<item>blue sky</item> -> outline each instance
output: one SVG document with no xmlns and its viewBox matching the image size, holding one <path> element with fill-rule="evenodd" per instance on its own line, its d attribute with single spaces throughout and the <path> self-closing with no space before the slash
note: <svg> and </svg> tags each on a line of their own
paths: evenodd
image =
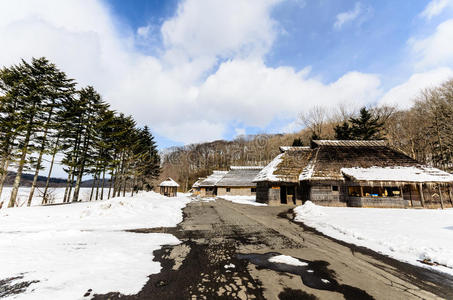
<svg viewBox="0 0 453 300">
<path fill-rule="evenodd" d="M 46 56 L 77 80 L 80 86 L 93 85 L 116 110 L 133 115 L 140 125 L 148 125 L 156 137 L 160 148 L 223 138 L 230 139 L 240 134 L 290 132 L 302 128 L 297 117 L 315 106 L 322 106 L 334 113 L 340 104 L 355 108 L 365 105 L 395 105 L 407 109 L 421 89 L 433 86 L 453 77 L 453 0 L 410 1 L 268 0 L 96 0 L 88 1 L 68 0 L 0 1 L 0 42 L 10 45 L 0 53 L 0 65 L 13 64 L 20 58 Z"/>
</svg>

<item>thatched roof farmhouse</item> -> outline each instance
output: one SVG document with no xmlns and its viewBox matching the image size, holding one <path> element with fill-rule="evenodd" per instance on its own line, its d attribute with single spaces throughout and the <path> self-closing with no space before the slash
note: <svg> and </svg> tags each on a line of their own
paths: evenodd
<svg viewBox="0 0 453 300">
<path fill-rule="evenodd" d="M 258 174 L 254 180 L 257 184 L 257 201 L 274 205 L 285 204 L 300 204 L 308 199 L 322 205 L 341 206 L 376 207 L 435 207 L 452 206 L 451 186 L 453 182 L 453 175 L 432 167 L 425 166 L 404 154 L 387 146 L 384 141 L 351 141 L 319 140 L 313 142 L 310 147 L 281 147 L 281 153 Z"/>
</svg>

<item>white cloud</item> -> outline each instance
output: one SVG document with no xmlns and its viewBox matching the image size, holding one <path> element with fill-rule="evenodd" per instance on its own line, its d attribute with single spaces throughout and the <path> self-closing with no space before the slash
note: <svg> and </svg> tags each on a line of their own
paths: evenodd
<svg viewBox="0 0 453 300">
<path fill-rule="evenodd" d="M 433 0 L 431 1 L 430 1 L 421 14 L 421 16 L 429 20 L 436 16 L 440 14 L 447 8 L 453 5 L 453 1 L 451 0 Z"/>
<path fill-rule="evenodd" d="M 341 29 L 345 23 L 351 22 L 359 17 L 363 10 L 362 4 L 359 2 L 357 2 L 352 10 L 344 12 L 337 14 L 335 23 L 334 24 L 334 28 L 337 29 Z"/>
<path fill-rule="evenodd" d="M 414 74 L 405 82 L 392 88 L 383 96 L 379 102 L 382 105 L 393 105 L 403 109 L 408 108 L 413 105 L 415 99 L 419 96 L 421 91 L 427 88 L 431 88 L 439 85 L 448 80 L 453 78 L 453 70 L 447 67 L 443 67 L 422 73 L 418 73 Z"/>
<path fill-rule="evenodd" d="M 163 36 L 164 46 L 160 57 L 141 54 L 135 47 L 137 36 L 145 36 L 147 32 L 146 26 L 125 36 L 116 30 L 115 21 L 101 1 L 57 0 L 27 1 L 0 1 L 0 44 L 5 45 L 0 52 L 0 65 L 10 65 L 22 58 L 45 56 L 58 65 L 82 85 L 94 85 L 114 109 L 133 115 L 140 124 L 148 124 L 158 134 L 173 140 L 188 143 L 222 138 L 231 122 L 238 121 L 245 126 L 255 126 L 264 127 L 277 117 L 288 119 L 314 104 L 333 105 L 345 100 L 366 103 L 375 102 L 381 93 L 378 75 L 349 72 L 332 83 L 326 84 L 310 75 L 310 67 L 299 71 L 289 67 L 272 68 L 265 65 L 263 56 L 269 51 L 279 31 L 278 25 L 271 17 L 271 10 L 280 0 L 258 0 L 230 2 L 205 0 L 201 1 L 188 0 L 181 3 L 175 16 L 165 22 L 160 30 Z"/>
<path fill-rule="evenodd" d="M 231 1 L 209 0 L 199 0 L 195 1 L 183 1 L 178 7 L 176 15 L 163 23 L 161 30 L 164 42 L 169 52 L 167 58 L 174 62 L 174 54 L 177 58 L 196 59 L 203 57 L 212 60 L 217 57 L 227 58 L 237 56 L 260 56 L 267 52 L 275 40 L 278 30 L 276 22 L 270 16 L 270 12 L 273 7 L 283 0 L 251 0 L 247 1 L 237 0 Z"/>
<path fill-rule="evenodd" d="M 233 60 L 222 64 L 216 73 L 209 76 L 200 88 L 199 101 L 205 109 L 206 114 L 215 119 L 225 121 L 231 119 L 244 122 L 252 126 L 263 127 L 277 117 L 287 118 L 296 117 L 298 113 L 316 104 L 325 106 L 334 105 L 343 101 L 352 100 L 362 103 L 368 103 L 376 99 L 380 94 L 380 79 L 375 75 L 351 72 L 344 75 L 335 82 L 328 84 L 324 84 L 318 80 L 309 78 L 305 69 L 298 73 L 293 68 L 287 67 L 269 68 L 260 60 Z"/>
<path fill-rule="evenodd" d="M 408 42 L 414 55 L 415 65 L 418 69 L 422 69 L 432 67 L 438 67 L 448 65 L 453 65 L 453 19 L 450 19 L 437 26 L 436 30 L 432 35 L 421 39 L 413 38 Z"/>
</svg>

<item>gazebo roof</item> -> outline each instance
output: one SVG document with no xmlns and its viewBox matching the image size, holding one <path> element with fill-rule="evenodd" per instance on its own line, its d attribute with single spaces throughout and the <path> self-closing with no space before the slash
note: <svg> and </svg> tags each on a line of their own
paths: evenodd
<svg viewBox="0 0 453 300">
<path fill-rule="evenodd" d="M 161 182 L 159 186 L 164 187 L 179 187 L 179 184 L 171 178 L 169 176 L 165 181 Z"/>
</svg>

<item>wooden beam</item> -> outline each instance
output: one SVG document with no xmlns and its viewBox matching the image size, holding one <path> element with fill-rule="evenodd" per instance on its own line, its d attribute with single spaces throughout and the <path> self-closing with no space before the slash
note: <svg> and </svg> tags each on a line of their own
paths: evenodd
<svg viewBox="0 0 453 300">
<path fill-rule="evenodd" d="M 419 183 L 419 188 L 421 203 L 422 207 L 425 207 L 424 199 L 423 188 L 423 184 L 421 183 Z"/>
<path fill-rule="evenodd" d="M 452 205 L 453 208 L 453 200 L 451 188 L 451 187 L 450 183 L 448 186 L 449 194 L 450 201 Z"/>
<path fill-rule="evenodd" d="M 442 193 L 441 186 L 442 185 L 438 184 L 438 188 L 440 199 L 441 204 L 441 208 L 444 209 L 443 198 Z"/>
</svg>

